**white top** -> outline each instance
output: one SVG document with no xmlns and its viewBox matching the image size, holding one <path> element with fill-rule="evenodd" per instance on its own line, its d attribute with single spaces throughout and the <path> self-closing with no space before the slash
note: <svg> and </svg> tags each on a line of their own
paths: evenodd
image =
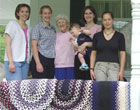
<svg viewBox="0 0 140 110">
<path fill-rule="evenodd" d="M 5 34 L 7 34 L 12 38 L 11 47 L 12 51 L 12 55 L 13 61 L 18 62 L 26 61 L 25 60 L 26 44 L 26 42 L 25 35 L 23 30 L 20 26 L 16 21 L 10 21 L 7 25 L 5 30 Z M 30 30 L 28 26 L 27 37 L 28 35 L 28 57 L 27 61 L 29 62 L 30 54 L 30 36 L 29 32 L 30 34 L 29 30 Z M 4 61 L 8 61 L 8 58 L 5 50 L 5 54 Z"/>
</svg>

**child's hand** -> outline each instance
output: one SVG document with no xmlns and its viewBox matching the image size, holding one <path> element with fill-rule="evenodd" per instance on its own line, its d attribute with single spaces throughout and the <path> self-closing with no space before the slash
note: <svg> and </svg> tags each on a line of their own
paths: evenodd
<svg viewBox="0 0 140 110">
<path fill-rule="evenodd" d="M 72 38 L 69 39 L 70 43 L 71 42 L 75 40 Z"/>
<path fill-rule="evenodd" d="M 87 35 L 91 35 L 90 31 L 88 30 L 81 29 L 81 32 Z"/>
</svg>

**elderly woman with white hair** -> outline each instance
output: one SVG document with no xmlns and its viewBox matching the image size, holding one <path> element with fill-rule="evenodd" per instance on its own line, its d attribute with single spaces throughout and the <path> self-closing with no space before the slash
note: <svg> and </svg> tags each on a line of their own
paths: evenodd
<svg viewBox="0 0 140 110">
<path fill-rule="evenodd" d="M 57 32 L 56 37 L 56 45 L 55 50 L 56 54 L 55 61 L 55 75 L 56 79 L 60 80 L 67 79 L 75 79 L 74 72 L 74 47 L 70 41 L 71 37 L 72 39 L 73 37 L 69 32 L 68 30 L 69 26 L 69 22 L 68 18 L 64 15 L 61 14 L 56 17 L 56 22 L 57 26 L 60 31 L 61 32 Z"/>
</svg>

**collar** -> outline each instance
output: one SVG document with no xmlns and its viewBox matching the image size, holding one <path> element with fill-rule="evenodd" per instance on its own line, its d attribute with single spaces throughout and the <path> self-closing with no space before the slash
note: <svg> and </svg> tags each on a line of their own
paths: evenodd
<svg viewBox="0 0 140 110">
<path fill-rule="evenodd" d="M 48 27 L 42 22 L 40 22 L 41 27 L 49 29 L 54 29 L 54 28 L 50 23 L 50 27 Z"/>
</svg>

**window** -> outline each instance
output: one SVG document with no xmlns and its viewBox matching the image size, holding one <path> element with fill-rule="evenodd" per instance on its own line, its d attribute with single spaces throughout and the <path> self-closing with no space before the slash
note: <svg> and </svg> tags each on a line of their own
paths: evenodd
<svg viewBox="0 0 140 110">
<path fill-rule="evenodd" d="M 98 16 L 100 19 L 102 12 L 106 11 L 110 11 L 113 12 L 115 18 L 131 18 L 131 1 L 129 0 L 90 0 L 90 5 L 94 7 L 97 11 Z"/>
</svg>

